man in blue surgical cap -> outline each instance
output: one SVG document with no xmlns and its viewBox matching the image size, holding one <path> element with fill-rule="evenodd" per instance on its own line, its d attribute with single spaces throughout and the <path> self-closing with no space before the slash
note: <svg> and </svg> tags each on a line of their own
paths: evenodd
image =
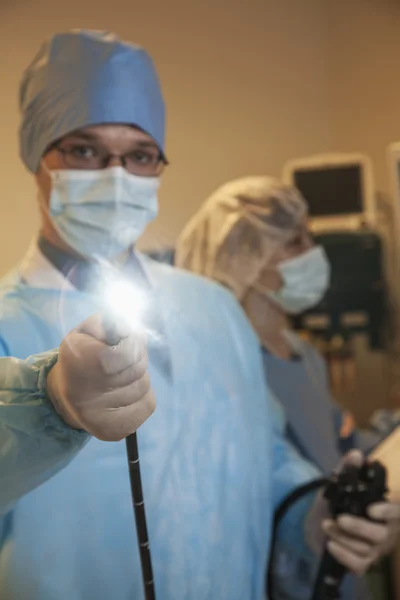
<svg viewBox="0 0 400 600">
<path fill-rule="evenodd" d="M 164 105 L 154 65 L 145 51 L 108 33 L 76 31 L 52 37 L 45 43 L 25 73 L 21 87 L 21 157 L 36 179 L 42 220 L 39 237 L 19 267 L 3 281 L 0 300 L 0 346 L 2 354 L 21 358 L 56 347 L 69 330 L 98 310 L 112 321 L 115 313 L 147 332 L 150 377 L 158 409 L 138 430 L 143 482 L 156 589 L 160 600 L 261 600 L 264 596 L 264 577 L 269 554 L 273 510 L 288 492 L 318 475 L 282 438 L 283 419 L 266 390 L 257 340 L 234 298 L 219 286 L 143 258 L 132 248 L 157 210 L 157 190 L 166 159 L 164 144 Z M 143 593 L 125 454 L 124 442 L 107 442 L 115 411 L 102 410 L 100 433 L 92 432 L 70 402 L 58 403 L 64 392 L 61 385 L 55 402 L 39 413 L 33 400 L 5 392 L 7 408 L 14 407 L 14 422 L 0 413 L 0 474 L 2 487 L 7 490 L 0 507 L 0 596 L 2 600 L 141 600 Z M 378 525 L 355 519 L 328 525 L 332 552 L 354 571 L 362 572 L 393 543 L 398 531 L 399 506 L 386 503 L 376 507 L 374 516 L 383 522 Z M 311 556 L 309 546 L 318 547 L 325 507 L 321 498 L 300 502 L 283 524 L 279 540 L 304 556 Z M 62 450 L 56 461 L 52 453 L 56 437 Z M 8 387 L 15 390 L 19 375 Z M 80 446 L 67 442 L 78 437 Z"/>
</svg>

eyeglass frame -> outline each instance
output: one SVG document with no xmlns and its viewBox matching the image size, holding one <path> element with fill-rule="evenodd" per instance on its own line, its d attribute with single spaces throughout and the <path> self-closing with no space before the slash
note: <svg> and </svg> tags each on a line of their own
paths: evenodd
<svg viewBox="0 0 400 600">
<path fill-rule="evenodd" d="M 134 173 L 126 169 L 126 157 L 133 153 L 131 152 L 125 153 L 120 155 L 112 153 L 105 154 L 102 166 L 94 169 L 93 170 L 103 170 L 109 167 L 110 162 L 114 159 L 118 160 L 123 168 L 127 170 L 131 174 L 142 177 L 159 177 L 163 172 L 165 167 L 169 165 L 169 163 L 160 150 L 159 152 L 158 161 L 155 166 L 159 168 L 154 173 L 145 175 L 143 174 Z M 47 149 L 46 155 L 47 154 L 54 150 L 55 150 L 62 155 L 64 164 L 68 169 L 85 170 L 91 170 L 84 167 L 80 168 L 69 165 L 66 157 L 70 150 L 61 147 L 61 143 L 65 140 L 60 140 Z"/>
</svg>

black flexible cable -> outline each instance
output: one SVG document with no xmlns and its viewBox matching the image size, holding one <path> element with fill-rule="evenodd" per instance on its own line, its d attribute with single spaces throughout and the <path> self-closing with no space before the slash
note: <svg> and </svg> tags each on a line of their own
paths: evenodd
<svg viewBox="0 0 400 600">
<path fill-rule="evenodd" d="M 320 488 L 326 486 L 329 481 L 327 478 L 319 478 L 297 488 L 286 497 L 284 499 L 278 507 L 275 513 L 273 524 L 271 544 L 271 551 L 267 574 L 267 579 L 266 583 L 268 600 L 273 600 L 273 575 L 274 553 L 276 545 L 278 530 L 280 523 L 291 507 L 303 497 Z"/>
<path fill-rule="evenodd" d="M 143 581 L 145 600 L 155 600 L 155 590 L 147 526 L 141 476 L 137 438 L 136 432 L 126 437 L 126 446 L 131 490 L 136 526 Z M 117 329 L 114 322 L 109 316 L 105 315 L 103 320 L 106 342 L 112 346 L 116 346 L 120 341 L 117 333 Z"/>
<path fill-rule="evenodd" d="M 155 600 L 155 591 L 147 527 L 142 487 L 137 439 L 136 432 L 126 437 L 126 445 L 128 460 L 131 489 L 136 525 L 140 556 L 145 596 L 145 600 Z"/>
</svg>

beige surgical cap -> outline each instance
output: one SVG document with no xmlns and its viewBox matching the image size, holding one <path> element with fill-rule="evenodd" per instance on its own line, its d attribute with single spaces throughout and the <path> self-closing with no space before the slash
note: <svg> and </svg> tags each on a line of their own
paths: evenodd
<svg viewBox="0 0 400 600">
<path fill-rule="evenodd" d="M 278 180 L 268 177 L 247 177 L 223 185 L 206 201 L 186 226 L 178 239 L 176 250 L 176 265 L 180 267 L 213 279 L 230 288 L 241 301 L 245 294 L 268 264 L 278 247 L 293 235 L 293 231 L 303 222 L 307 214 L 307 205 L 299 191 L 282 183 Z"/>
</svg>

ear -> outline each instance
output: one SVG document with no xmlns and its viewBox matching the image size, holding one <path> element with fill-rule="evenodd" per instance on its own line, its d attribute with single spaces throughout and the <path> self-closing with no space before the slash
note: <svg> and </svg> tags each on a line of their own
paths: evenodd
<svg viewBox="0 0 400 600">
<path fill-rule="evenodd" d="M 263 270 L 260 275 L 257 281 L 266 289 L 272 291 L 276 291 L 280 290 L 283 285 L 283 280 L 281 275 L 277 269 L 275 265 L 270 265 Z"/>
<path fill-rule="evenodd" d="M 49 206 L 50 195 L 51 191 L 51 178 L 49 174 L 42 164 L 40 164 L 39 168 L 35 175 L 34 175 L 40 199 L 40 203 L 47 207 Z"/>
</svg>

